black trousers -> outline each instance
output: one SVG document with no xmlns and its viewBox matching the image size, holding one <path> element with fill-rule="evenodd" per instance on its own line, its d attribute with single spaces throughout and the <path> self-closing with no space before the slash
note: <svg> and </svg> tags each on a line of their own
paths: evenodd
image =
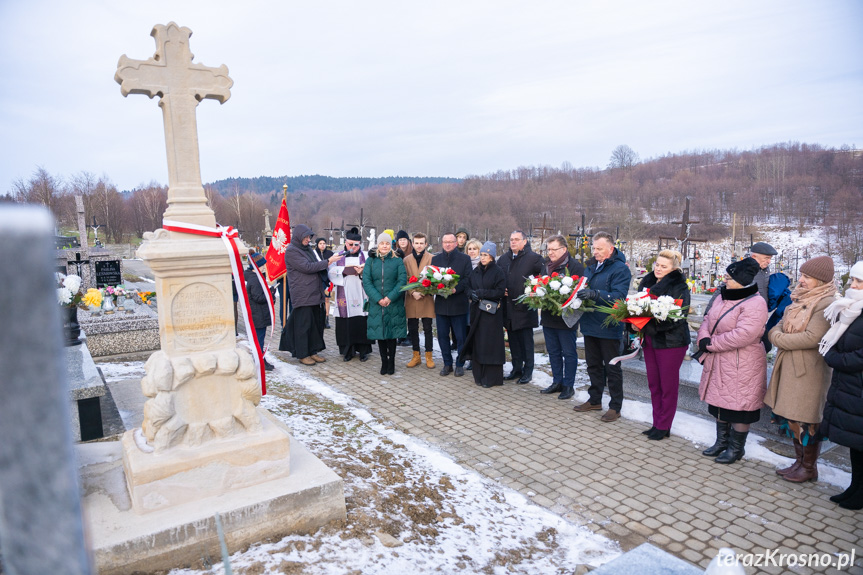
<svg viewBox="0 0 863 575">
<path fill-rule="evenodd" d="M 408 336 L 412 345 L 413 351 L 420 352 L 419 331 L 419 324 L 420 318 L 408 318 Z M 424 337 L 425 351 L 429 352 L 433 352 L 433 341 L 434 337 L 432 329 L 432 318 L 421 318 L 422 322 Z"/>
<path fill-rule="evenodd" d="M 525 375 L 532 375 L 534 367 L 534 348 L 533 329 L 531 327 L 515 330 L 508 330 L 508 338 L 512 361 L 512 368 L 513 372 L 519 372 Z"/>
<path fill-rule="evenodd" d="M 611 365 L 607 364 L 612 359 L 620 355 L 622 350 L 622 341 L 618 339 L 604 339 L 585 335 L 584 339 L 585 347 L 585 357 L 587 365 L 587 373 L 590 380 L 589 395 L 589 402 L 594 405 L 601 404 L 603 391 L 607 385 L 610 397 L 609 409 L 620 411 L 623 399 L 623 381 L 621 364 Z"/>
</svg>

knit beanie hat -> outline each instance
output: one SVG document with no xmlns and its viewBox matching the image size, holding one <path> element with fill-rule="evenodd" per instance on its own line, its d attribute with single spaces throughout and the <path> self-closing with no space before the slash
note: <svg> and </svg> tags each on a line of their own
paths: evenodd
<svg viewBox="0 0 863 575">
<path fill-rule="evenodd" d="M 811 259 L 803 263 L 800 267 L 800 272 L 823 282 L 827 283 L 834 281 L 834 264 L 832 259 L 828 256 L 821 256 Z"/>
<path fill-rule="evenodd" d="M 410 238 L 407 232 L 403 230 L 399 230 L 396 234 L 395 240 L 397 241 L 402 238 L 410 240 Z"/>
<path fill-rule="evenodd" d="M 486 253 L 492 256 L 492 258 L 496 258 L 496 246 L 493 242 L 487 241 L 481 246 L 480 253 Z"/>
<path fill-rule="evenodd" d="M 386 229 L 382 232 L 389 235 L 391 242 L 395 234 L 394 230 L 390 229 Z"/>
<path fill-rule="evenodd" d="M 726 268 L 726 272 L 736 281 L 743 286 L 747 286 L 753 283 L 754 279 L 761 267 L 753 258 L 749 257 L 732 263 Z"/>
<path fill-rule="evenodd" d="M 858 261 L 851 267 L 850 271 L 849 276 L 856 278 L 863 281 L 863 261 Z"/>
<path fill-rule="evenodd" d="M 388 233 L 386 231 L 378 235 L 377 239 L 376 244 L 381 244 L 379 243 L 386 242 L 391 243 L 392 241 L 392 236 Z"/>
</svg>

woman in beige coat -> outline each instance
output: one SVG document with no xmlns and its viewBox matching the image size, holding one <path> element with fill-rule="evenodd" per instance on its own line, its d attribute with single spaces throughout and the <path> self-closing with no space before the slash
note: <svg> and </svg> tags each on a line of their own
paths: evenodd
<svg viewBox="0 0 863 575">
<path fill-rule="evenodd" d="M 817 460 L 821 446 L 818 431 L 833 370 L 828 367 L 818 349 L 819 342 L 831 326 L 823 312 L 833 300 L 837 291 L 834 284 L 834 268 L 832 259 L 825 255 L 807 261 L 800 267 L 801 277 L 791 296 L 793 303 L 785 310 L 783 318 L 769 333 L 770 342 L 778 349 L 772 375 L 764 402 L 773 409 L 773 420 L 794 442 L 796 460 L 790 467 L 775 471 L 786 480 L 797 483 L 818 479 Z"/>
</svg>

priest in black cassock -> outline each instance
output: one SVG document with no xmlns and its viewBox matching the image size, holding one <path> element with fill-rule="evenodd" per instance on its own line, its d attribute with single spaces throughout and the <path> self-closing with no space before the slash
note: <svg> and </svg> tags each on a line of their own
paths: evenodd
<svg viewBox="0 0 863 575">
<path fill-rule="evenodd" d="M 367 339 L 367 314 L 365 303 L 367 298 L 363 288 L 362 277 L 366 256 L 361 247 L 361 237 L 357 228 L 352 228 L 346 235 L 345 248 L 339 259 L 330 264 L 328 270 L 329 278 L 334 286 L 336 307 L 335 312 L 335 329 L 336 341 L 345 362 L 350 360 L 358 353 L 361 361 L 366 361 L 372 349 L 372 342 Z"/>
</svg>

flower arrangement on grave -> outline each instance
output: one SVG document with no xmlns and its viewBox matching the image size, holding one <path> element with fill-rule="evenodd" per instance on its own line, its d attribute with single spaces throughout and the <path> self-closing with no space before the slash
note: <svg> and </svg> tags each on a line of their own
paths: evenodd
<svg viewBox="0 0 863 575">
<path fill-rule="evenodd" d="M 72 307 L 82 307 L 81 305 L 84 295 L 81 290 L 81 286 L 82 280 L 80 276 L 72 274 L 66 275 L 58 272 L 56 274 L 58 303 L 63 307 L 71 308 Z"/>
<path fill-rule="evenodd" d="M 119 298 L 124 298 L 128 296 L 128 292 L 123 285 L 119 285 L 115 286 L 107 286 L 104 288 L 105 294 L 113 299 L 115 304 Z"/>
<path fill-rule="evenodd" d="M 135 294 L 142 304 L 146 305 L 150 305 L 150 301 L 155 302 L 156 297 L 156 293 L 153 291 L 147 291 L 143 292 L 138 290 Z"/>
<path fill-rule="evenodd" d="M 82 302 L 88 307 L 92 309 L 95 308 L 100 308 L 102 303 L 103 297 L 102 290 L 94 288 L 89 288 L 82 298 Z"/>
<path fill-rule="evenodd" d="M 630 323 L 639 332 L 643 330 L 645 325 L 652 319 L 678 321 L 685 319 L 685 310 L 680 299 L 675 299 L 668 295 L 656 296 L 650 293 L 648 288 L 635 294 L 628 295 L 625 299 L 617 299 L 612 306 L 597 306 L 596 311 L 608 314 L 603 325 L 612 326 L 619 323 Z"/>
<path fill-rule="evenodd" d="M 419 276 L 412 276 L 408 279 L 408 283 L 400 291 L 415 290 L 424 295 L 436 295 L 446 298 L 455 293 L 456 286 L 458 283 L 460 276 L 452 269 L 429 265 L 422 269 Z"/>
<path fill-rule="evenodd" d="M 580 276 L 572 276 L 566 270 L 563 275 L 555 272 L 549 275 L 537 276 L 531 276 L 526 279 L 524 293 L 517 298 L 516 302 L 526 304 L 530 310 L 545 310 L 550 312 L 554 315 L 561 316 L 566 312 L 578 310 L 582 312 L 594 311 L 594 303 L 590 300 L 582 300 L 576 297 L 577 292 L 585 287 L 588 278 Z"/>
</svg>

